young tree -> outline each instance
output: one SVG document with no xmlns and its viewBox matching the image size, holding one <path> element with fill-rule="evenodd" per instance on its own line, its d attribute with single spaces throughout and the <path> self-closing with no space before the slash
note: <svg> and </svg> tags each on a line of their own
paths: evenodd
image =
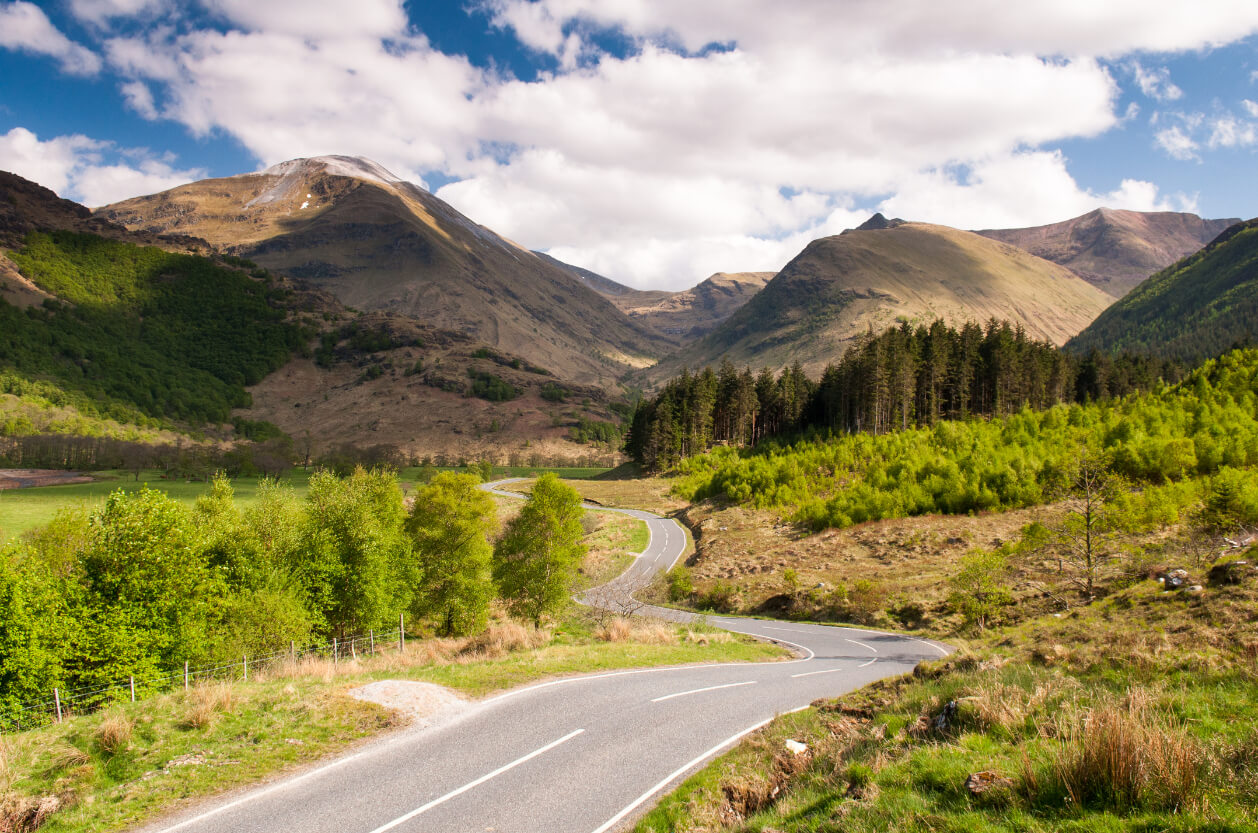
<svg viewBox="0 0 1258 833">
<path fill-rule="evenodd" d="M 379 470 L 366 471 L 358 467 L 351 476 L 343 479 L 323 470 L 312 477 L 307 498 L 304 544 L 292 566 L 304 582 L 316 612 L 322 613 L 331 631 L 340 636 L 380 627 L 393 621 L 407 602 L 411 568 L 410 543 L 402 531 L 406 514 L 394 474 Z"/>
<path fill-rule="evenodd" d="M 1008 587 L 1008 566 L 1006 556 L 998 551 L 975 550 L 963 557 L 960 563 L 961 571 L 949 581 L 953 588 L 948 600 L 954 611 L 961 613 L 967 625 L 976 625 L 983 630 L 993 617 L 1013 600 Z"/>
<path fill-rule="evenodd" d="M 528 618 L 538 625 L 544 615 L 558 613 L 567 605 L 578 569 L 586 552 L 583 540 L 581 499 L 574 489 L 561 482 L 555 474 L 547 473 L 538 479 L 524 508 L 508 525 L 494 552 L 494 577 L 514 614 Z"/>
<path fill-rule="evenodd" d="M 1108 568 L 1121 554 L 1116 539 L 1123 530 L 1123 520 L 1114 504 L 1114 499 L 1124 487 L 1123 479 L 1112 472 L 1108 460 L 1084 444 L 1079 453 L 1071 497 L 1067 502 L 1068 512 L 1063 521 L 1049 530 L 1048 543 L 1057 555 L 1058 572 L 1065 581 L 1079 590 L 1087 601 L 1094 599 L 1097 584 Z"/>
<path fill-rule="evenodd" d="M 477 488 L 478 476 L 445 472 L 435 476 L 429 484 L 418 489 L 406 528 L 413 541 L 419 572 L 413 604 L 416 614 L 436 620 L 442 633 L 448 636 L 474 633 L 484 629 L 487 623 L 489 603 L 494 594 L 491 572 L 492 547 L 487 538 L 498 526 L 493 497 Z"/>
</svg>

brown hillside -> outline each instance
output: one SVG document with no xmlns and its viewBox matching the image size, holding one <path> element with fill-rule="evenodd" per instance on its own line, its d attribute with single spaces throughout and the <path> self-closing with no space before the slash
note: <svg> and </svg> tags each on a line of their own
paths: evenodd
<svg viewBox="0 0 1258 833">
<path fill-rule="evenodd" d="M 578 382 L 609 382 L 629 369 L 648 365 L 667 347 L 658 336 L 620 313 L 609 301 L 543 259 L 476 224 L 424 190 L 400 180 L 369 160 L 332 156 L 286 162 L 262 172 L 194 183 L 159 194 L 130 200 L 100 209 L 97 214 L 132 229 L 198 235 L 224 251 L 249 258 L 270 269 L 300 278 L 329 291 L 350 307 L 414 316 L 428 325 L 465 334 Z"/>
<path fill-rule="evenodd" d="M 676 340 L 681 344 L 687 344 L 709 333 L 740 308 L 766 285 L 775 272 L 747 272 L 743 273 L 716 273 L 692 288 L 678 292 L 640 292 L 620 295 L 611 299 L 619 308 L 631 317 Z"/>
<path fill-rule="evenodd" d="M 1206 220 L 1194 214 L 1170 212 L 1142 212 L 1102 208 L 1061 223 L 1021 229 L 981 230 L 978 234 L 1022 248 L 1037 256 L 1065 266 L 1087 281 L 1117 298 L 1123 297 L 1144 279 L 1203 247 L 1239 219 Z"/>
<path fill-rule="evenodd" d="M 1013 247 L 969 232 L 921 223 L 908 223 L 883 229 L 848 232 L 814 241 L 753 298 L 706 337 L 667 358 L 646 375 L 649 382 L 669 378 L 685 367 L 714 366 L 726 357 L 738 364 L 779 368 L 799 360 L 812 376 L 843 355 L 855 337 L 872 329 L 876 333 L 903 321 L 925 324 L 938 317 L 953 325 L 996 318 L 1020 325 L 1033 337 L 1060 344 L 1091 322 L 1114 299 L 1062 267 Z"/>
</svg>

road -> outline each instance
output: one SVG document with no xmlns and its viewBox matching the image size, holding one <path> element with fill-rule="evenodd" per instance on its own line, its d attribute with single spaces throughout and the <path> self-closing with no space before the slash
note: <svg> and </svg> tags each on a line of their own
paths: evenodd
<svg viewBox="0 0 1258 833">
<path fill-rule="evenodd" d="M 946 655 L 948 648 L 932 642 L 877 631 L 714 616 L 711 625 L 789 644 L 799 653 L 796 660 L 761 664 L 713 664 L 604 673 L 554 680 L 514 690 L 487 700 L 444 725 L 396 735 L 303 774 L 211 804 L 147 829 L 169 833 L 275 833 L 300 830 L 304 833 L 465 833 L 606 833 L 626 827 L 672 785 L 742 737 L 778 715 L 805 707 L 815 699 L 840 695 L 881 678 L 910 672 L 918 662 Z M 627 594 L 676 561 L 685 549 L 685 533 L 677 522 L 634 510 L 612 510 L 645 519 L 651 532 L 649 545 L 614 587 Z M 651 612 L 677 619 L 689 615 L 655 607 Z"/>
</svg>

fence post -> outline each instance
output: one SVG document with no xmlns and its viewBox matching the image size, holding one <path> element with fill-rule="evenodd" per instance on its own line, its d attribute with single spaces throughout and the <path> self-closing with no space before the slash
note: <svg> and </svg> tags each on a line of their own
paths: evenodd
<svg viewBox="0 0 1258 833">
<path fill-rule="evenodd" d="M 62 721 L 62 708 L 58 688 L 54 688 L 54 696 L 56 707 L 57 721 L 60 725 Z"/>
<path fill-rule="evenodd" d="M 242 655 L 243 677 L 243 681 L 246 682 L 248 681 L 248 673 L 247 654 Z"/>
<path fill-rule="evenodd" d="M 351 656 L 354 661 L 358 660 L 357 659 L 356 650 L 356 638 L 351 638 Z"/>
<path fill-rule="evenodd" d="M 399 650 L 400 652 L 404 651 L 405 644 L 404 623 L 404 614 L 400 613 L 399 616 Z"/>
<path fill-rule="evenodd" d="M 339 655 L 338 644 L 337 638 L 334 635 L 333 642 L 334 662 L 334 666 L 338 664 Z"/>
<path fill-rule="evenodd" d="M 295 640 L 290 640 L 290 654 L 291 660 L 295 663 L 296 659 Z"/>
<path fill-rule="evenodd" d="M 374 630 L 369 630 L 370 653 L 373 657 L 375 655 L 374 642 Z"/>
<path fill-rule="evenodd" d="M 130 693 L 130 698 L 133 703 L 136 701 L 135 687 L 135 683 L 134 676 L 129 677 Z"/>
<path fill-rule="evenodd" d="M 186 660 L 184 664 L 183 678 L 183 682 L 185 691 L 187 691 L 189 687 L 189 664 Z"/>
</svg>

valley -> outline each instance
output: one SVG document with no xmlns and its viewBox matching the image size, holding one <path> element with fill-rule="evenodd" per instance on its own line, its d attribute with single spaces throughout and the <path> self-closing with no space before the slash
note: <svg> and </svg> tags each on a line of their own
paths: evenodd
<svg viewBox="0 0 1258 833">
<path fill-rule="evenodd" d="M 1253 742 L 1242 729 L 1210 736 L 1203 726 L 1247 721 L 1258 456 L 1250 223 L 1102 210 L 1051 226 L 976 233 L 877 215 L 857 229 L 814 240 L 777 272 L 717 273 L 684 291 L 639 290 L 515 245 L 365 158 L 319 156 L 87 210 L 21 179 L 4 179 L 0 355 L 0 455 L 10 467 L 96 472 L 92 482 L 1 492 L 0 718 L 25 731 L 2 736 L 0 820 L 18 829 L 237 829 L 247 819 L 343 830 L 339 806 L 364 790 L 348 773 L 392 771 L 391 799 L 363 814 L 359 826 L 508 826 L 521 801 L 535 808 L 525 828 L 669 830 L 914 829 L 923 812 L 1011 831 L 1114 818 L 1120 830 L 1163 825 L 1185 810 L 1243 830 L 1254 818 L 1246 766 L 1223 768 Z M 1119 731 L 1142 775 L 1131 783 L 1086 757 L 1091 732 Z M 355 699 L 364 686 L 418 684 L 382 706 Z M 405 622 L 405 652 L 376 655 L 376 640 Z M 182 667 L 230 669 L 180 691 Z M 401 701 L 457 705 L 450 711 L 399 711 Z M 292 787 L 247 791 L 264 776 Z"/>
</svg>

